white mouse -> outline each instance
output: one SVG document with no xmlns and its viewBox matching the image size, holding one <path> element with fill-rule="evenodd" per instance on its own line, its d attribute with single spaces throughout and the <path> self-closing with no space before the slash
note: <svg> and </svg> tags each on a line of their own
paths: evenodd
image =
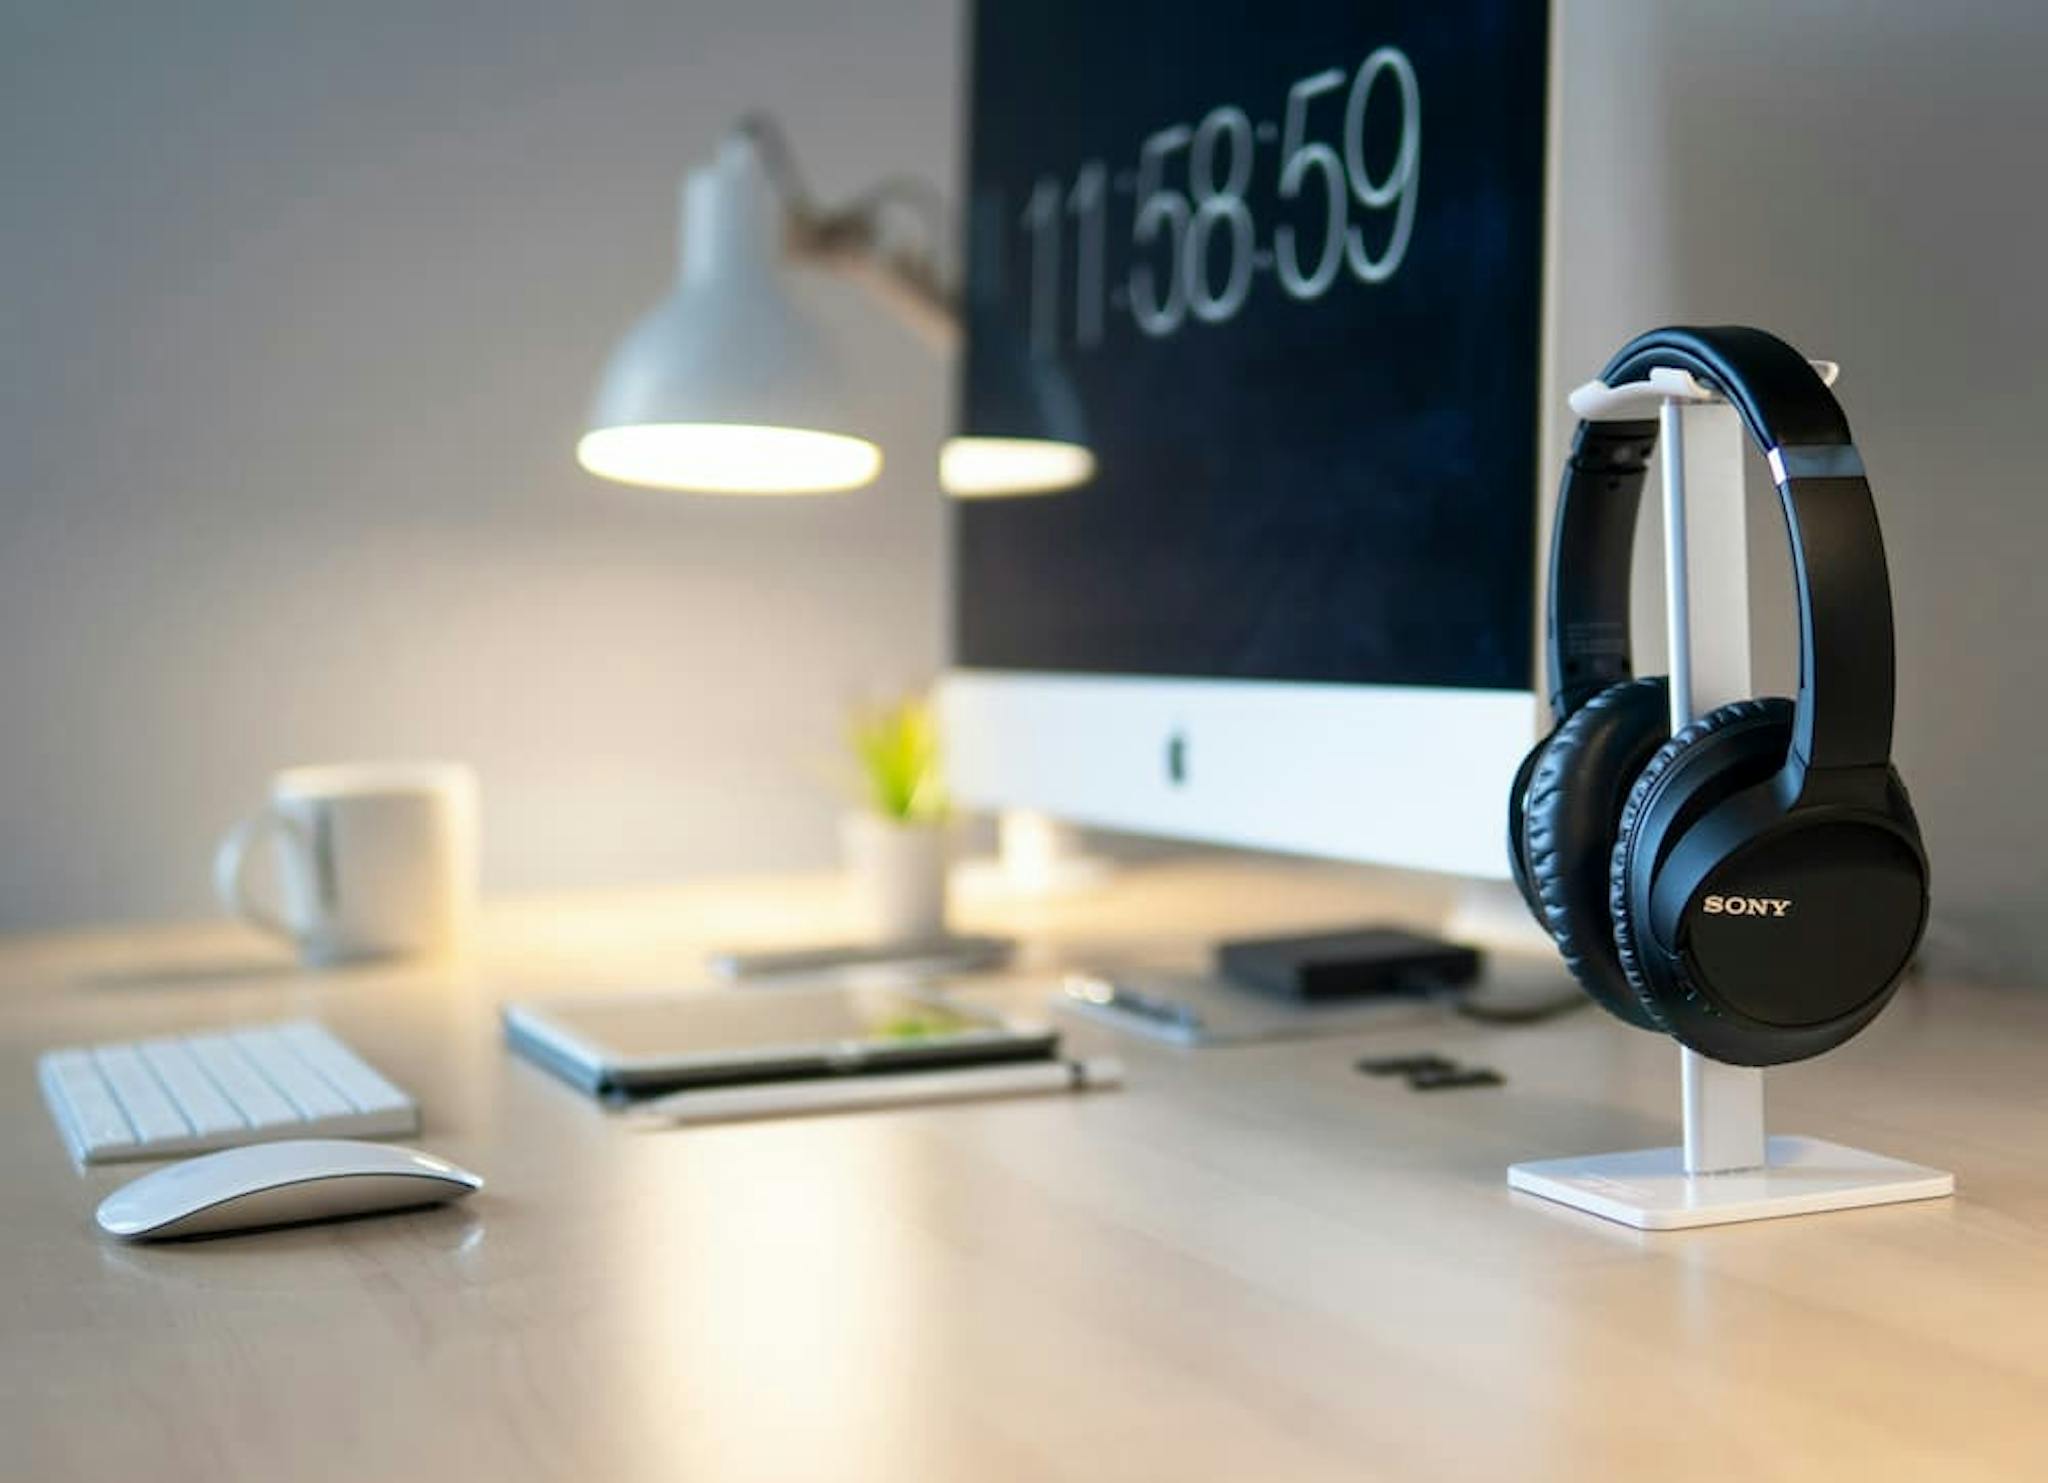
<svg viewBox="0 0 2048 1483">
<path fill-rule="evenodd" d="M 309 1139 L 254 1144 L 196 1157 L 147 1173 L 110 1194 L 98 1207 L 96 1221 L 106 1233 L 128 1240 L 149 1240 L 303 1222 L 444 1202 L 469 1195 L 483 1187 L 482 1178 L 448 1162 L 414 1150 L 364 1141 Z"/>
</svg>

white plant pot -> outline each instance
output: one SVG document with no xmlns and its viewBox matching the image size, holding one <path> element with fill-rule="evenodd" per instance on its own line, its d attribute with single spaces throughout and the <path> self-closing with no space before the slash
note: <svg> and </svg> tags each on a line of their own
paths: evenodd
<svg viewBox="0 0 2048 1483">
<path fill-rule="evenodd" d="M 904 823 L 864 811 L 843 816 L 841 828 L 842 849 L 862 928 L 872 941 L 883 944 L 930 940 L 945 932 L 948 852 L 948 832 L 943 824 Z"/>
</svg>

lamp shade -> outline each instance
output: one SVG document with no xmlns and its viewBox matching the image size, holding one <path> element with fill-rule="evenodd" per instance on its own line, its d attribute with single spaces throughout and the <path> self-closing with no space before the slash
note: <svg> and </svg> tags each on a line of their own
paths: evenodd
<svg viewBox="0 0 2048 1483">
<path fill-rule="evenodd" d="M 825 335 L 791 294 L 782 262 L 782 213 L 752 141 L 737 134 L 725 140 L 715 162 L 688 175 L 682 193 L 680 270 L 674 291 L 621 340 L 605 369 L 576 455 L 581 466 L 596 475 L 633 484 L 697 492 L 746 494 L 821 493 L 855 488 L 873 481 L 883 462 L 877 444 L 859 432 L 845 405 L 844 381 Z"/>
<path fill-rule="evenodd" d="M 1094 477 L 1096 462 L 1088 445 L 1084 412 L 1070 377 L 1056 359 L 1035 354 L 1006 323 L 982 321 L 967 353 L 972 391 L 965 393 L 961 430 L 942 444 L 939 481 L 944 492 L 960 499 L 1049 493 L 1080 486 Z"/>
<path fill-rule="evenodd" d="M 983 200 L 971 212 L 966 342 L 957 431 L 941 446 L 940 483 L 945 493 L 962 499 L 1050 493 L 1082 485 L 1094 477 L 1096 467 L 1081 399 L 1057 353 L 1028 343 L 1003 310 L 1006 267 L 1004 221 L 991 201 Z"/>
</svg>

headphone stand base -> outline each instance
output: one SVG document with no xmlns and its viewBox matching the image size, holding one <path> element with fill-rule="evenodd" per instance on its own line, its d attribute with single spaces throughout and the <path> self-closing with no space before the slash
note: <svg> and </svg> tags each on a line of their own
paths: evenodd
<svg viewBox="0 0 2048 1483">
<path fill-rule="evenodd" d="M 1953 1174 L 1809 1137 L 1771 1136 L 1764 1167 L 1713 1174 L 1687 1174 L 1681 1147 L 1669 1147 L 1537 1161 L 1513 1165 L 1507 1173 L 1510 1187 L 1640 1230 L 1674 1230 L 1938 1198 L 1954 1194 Z"/>
</svg>

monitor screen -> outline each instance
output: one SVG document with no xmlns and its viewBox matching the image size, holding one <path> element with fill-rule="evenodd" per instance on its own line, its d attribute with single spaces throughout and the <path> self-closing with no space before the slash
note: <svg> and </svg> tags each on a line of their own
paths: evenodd
<svg viewBox="0 0 2048 1483">
<path fill-rule="evenodd" d="M 1534 0 L 1418 0 L 1192 6 L 1167 0 L 980 0 L 973 16 L 967 326 L 959 421 L 968 432 L 1028 436 L 1047 396 L 1076 413 L 1097 471 L 1082 487 L 1041 497 L 961 502 L 956 522 L 955 663 L 971 669 L 1524 690 L 1531 686 L 1548 16 Z"/>
</svg>

